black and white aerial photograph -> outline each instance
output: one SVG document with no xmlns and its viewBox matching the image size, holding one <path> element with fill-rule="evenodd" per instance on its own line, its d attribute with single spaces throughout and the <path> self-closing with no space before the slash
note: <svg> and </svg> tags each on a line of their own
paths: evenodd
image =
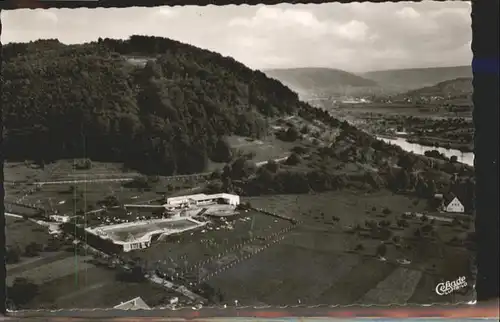
<svg viewBox="0 0 500 322">
<path fill-rule="evenodd" d="M 110 308 L 119 309 L 309 306 L 317 305 L 462 303 L 475 301 L 474 171 L 472 101 L 471 3 L 462 1 L 234 6 L 198 6 L 12 10 L 0 12 L 2 21 L 4 149 L 7 292 L 9 310 L 36 310 Z"/>
</svg>

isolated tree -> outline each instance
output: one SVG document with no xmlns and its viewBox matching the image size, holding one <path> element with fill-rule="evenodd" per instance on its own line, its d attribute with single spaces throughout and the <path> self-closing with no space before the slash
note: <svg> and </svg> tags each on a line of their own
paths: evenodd
<svg viewBox="0 0 500 322">
<path fill-rule="evenodd" d="M 421 231 L 424 233 L 430 233 L 434 229 L 432 225 L 428 224 L 426 225 L 425 225 L 421 227 Z"/>
<path fill-rule="evenodd" d="M 5 258 L 6 264 L 15 264 L 19 262 L 20 260 L 20 256 L 21 256 L 19 248 L 16 246 L 7 246 L 6 249 L 6 253 Z"/>
<path fill-rule="evenodd" d="M 237 159 L 231 164 L 231 165 L 229 169 L 231 179 L 239 180 L 241 179 L 248 178 L 248 177 L 256 172 L 256 169 L 253 163 L 249 162 L 246 158 L 241 157 Z"/>
<path fill-rule="evenodd" d="M 394 235 L 392 239 L 395 244 L 399 244 L 401 241 L 401 237 L 396 235 L 395 237 Z"/>
<path fill-rule="evenodd" d="M 436 184 L 434 180 L 432 180 L 428 183 L 427 188 L 427 197 L 431 198 L 432 196 L 433 198 L 436 193 Z"/>
<path fill-rule="evenodd" d="M 296 128 L 292 126 L 293 127 L 288 128 L 285 135 L 286 140 L 291 142 L 295 141 L 300 137 L 300 133 L 299 132 Z"/>
<path fill-rule="evenodd" d="M 285 162 L 288 165 L 296 165 L 300 163 L 301 161 L 301 159 L 299 155 L 295 153 L 292 153 L 287 159 Z"/>
<path fill-rule="evenodd" d="M 158 183 L 160 181 L 160 177 L 157 175 L 148 175 L 146 179 L 149 184 L 150 182 L 150 185 Z"/>
<path fill-rule="evenodd" d="M 398 177 L 398 185 L 400 189 L 408 189 L 410 185 L 410 177 L 408 172 L 404 169 L 403 169 L 399 172 Z"/>
<path fill-rule="evenodd" d="M 359 243 L 361 244 L 357 244 L 354 249 L 356 251 L 360 251 L 364 250 L 364 248 L 363 244 Z"/>
<path fill-rule="evenodd" d="M 404 170 L 408 172 L 411 172 L 415 163 L 415 156 L 414 156 L 409 153 L 405 153 L 401 155 L 398 161 L 398 165 Z"/>
<path fill-rule="evenodd" d="M 383 243 L 381 243 L 376 249 L 376 256 L 380 257 L 384 257 L 386 255 L 387 251 L 387 246 Z"/>
<path fill-rule="evenodd" d="M 43 246 L 35 242 L 32 242 L 25 246 L 25 253 L 24 251 L 25 256 L 30 257 L 34 257 L 39 255 L 39 251 L 40 253 L 43 249 Z"/>
<path fill-rule="evenodd" d="M 229 162 L 233 156 L 233 153 L 231 147 L 228 142 L 224 139 L 223 138 L 219 138 L 216 144 L 212 154 L 212 160 L 216 162 Z"/>
<path fill-rule="evenodd" d="M 266 163 L 265 168 L 268 170 L 272 173 L 276 173 L 279 169 L 279 165 L 276 161 L 272 160 L 270 160 Z"/>
</svg>

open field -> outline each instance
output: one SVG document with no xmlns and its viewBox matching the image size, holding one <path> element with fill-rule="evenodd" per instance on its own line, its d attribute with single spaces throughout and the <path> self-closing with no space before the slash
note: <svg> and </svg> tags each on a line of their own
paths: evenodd
<svg viewBox="0 0 500 322">
<path fill-rule="evenodd" d="M 425 204 L 423 201 L 414 206 L 415 199 L 404 196 L 394 194 L 391 192 L 383 190 L 375 193 L 368 193 L 361 195 L 356 191 L 343 190 L 343 191 L 314 194 L 288 195 L 279 195 L 252 197 L 247 197 L 243 201 L 249 201 L 254 207 L 266 209 L 308 222 L 316 222 L 314 217 L 323 212 L 327 218 L 335 215 L 341 219 L 340 224 L 345 225 L 356 224 L 358 220 L 364 220 L 368 213 L 374 216 L 382 216 L 383 209 L 387 207 L 392 211 L 393 215 L 402 213 L 408 211 L 421 211 L 425 210 Z M 371 209 L 375 206 L 375 210 Z"/>
<path fill-rule="evenodd" d="M 37 181 L 43 179 L 43 175 L 44 171 L 38 166 L 33 165 L 29 163 L 19 162 L 5 162 L 4 169 L 4 173 L 5 177 L 4 180 L 8 182 L 10 181 L 21 182 L 19 183 Z"/>
<path fill-rule="evenodd" d="M 445 108 L 438 104 L 423 104 L 419 106 L 414 104 L 394 103 L 368 103 L 366 104 L 358 104 L 344 105 L 338 110 L 341 112 L 345 112 L 355 114 L 374 113 L 378 113 L 390 115 L 423 117 L 436 117 L 438 118 L 459 117 L 472 118 L 472 109 L 461 112 L 448 112 Z"/>
<path fill-rule="evenodd" d="M 166 289 L 158 285 L 149 282 L 137 283 L 130 283 L 111 280 L 96 283 L 82 287 L 78 290 L 66 296 L 60 297 L 57 302 L 58 307 L 67 308 L 110 308 L 136 297 L 140 297 L 151 307 L 167 305 L 169 299 L 174 297 L 183 298 L 177 293 Z"/>
<path fill-rule="evenodd" d="M 255 154 L 253 161 L 258 162 L 265 161 L 278 158 L 285 156 L 290 153 L 290 149 L 295 145 L 292 143 L 284 142 L 272 136 L 267 137 L 259 140 L 251 140 L 243 137 L 235 136 L 228 137 L 228 141 L 231 147 L 241 151 L 244 153 L 250 153 Z"/>
<path fill-rule="evenodd" d="M 109 308 L 140 295 L 151 306 L 166 304 L 168 299 L 179 295 L 147 281 L 141 283 L 127 282 L 116 280 L 116 271 L 106 268 L 94 266 L 87 261 L 91 258 L 82 256 L 76 257 L 71 256 L 67 258 L 23 272 L 22 276 L 39 283 L 38 295 L 29 303 L 29 307 L 44 308 Z M 57 268 L 57 273 L 48 273 L 46 271 Z"/>
<path fill-rule="evenodd" d="M 301 304 L 349 304 L 354 302 L 373 303 L 373 298 L 379 298 L 376 303 L 383 304 L 411 302 L 424 303 L 450 301 L 454 295 L 441 297 L 434 293 L 434 288 L 440 281 L 453 280 L 460 276 L 469 276 L 468 266 L 470 253 L 466 248 L 449 245 L 446 241 L 454 235 L 467 233 L 467 229 L 452 227 L 448 224 L 436 222 L 432 224 L 437 237 L 414 237 L 413 231 L 426 225 L 419 219 L 409 219 L 407 228 L 397 228 L 394 222 L 406 211 L 420 211 L 424 205 L 414 205 L 412 199 L 384 192 L 363 196 L 346 192 L 334 192 L 317 195 L 281 196 L 248 198 L 254 207 L 260 207 L 300 219 L 304 222 L 288 233 L 281 242 L 239 264 L 235 265 L 208 281 L 211 286 L 221 291 L 228 302 L 236 299 L 243 305 L 269 304 L 274 305 Z M 359 233 L 348 233 L 344 227 L 359 224 L 363 227 L 366 219 L 373 220 L 388 220 L 392 222 L 389 228 L 392 237 L 398 236 L 402 242 L 397 243 L 408 247 L 399 247 L 390 238 L 386 243 L 385 261 L 381 261 L 375 256 L 380 240 L 369 235 L 368 229 L 362 228 Z M 331 221 L 330 215 L 338 216 L 341 220 L 334 225 Z M 392 210 L 391 214 L 385 215 L 381 212 L 385 206 Z M 357 245 L 362 245 L 362 249 L 354 250 Z M 325 212 L 325 219 L 321 217 L 321 212 Z"/>
<path fill-rule="evenodd" d="M 241 305 L 251 305 L 268 304 L 272 305 L 309 304 L 341 304 L 345 305 L 357 302 L 368 304 L 385 304 L 410 302 L 419 304 L 452 300 L 452 296 L 440 297 L 433 292 L 436 284 L 444 280 L 452 280 L 458 276 L 464 276 L 465 267 L 461 265 L 461 272 L 454 271 L 462 275 L 447 274 L 445 277 L 429 273 L 413 267 L 405 267 L 392 261 L 383 262 L 368 254 L 355 254 L 338 250 L 338 239 L 321 234 L 307 234 L 303 232 L 291 232 L 282 242 L 213 278 L 208 282 L 211 286 L 222 291 L 226 300 L 230 302 L 237 299 Z M 374 302 L 373 293 L 384 293 Z M 450 254 L 450 265 L 458 265 L 457 260 L 453 261 Z M 405 270 L 409 274 L 401 274 L 401 269 Z M 422 279 L 433 282 L 425 284 Z"/>
<path fill-rule="evenodd" d="M 32 205 L 64 215 L 73 215 L 79 211 L 89 211 L 100 208 L 98 204 L 108 197 L 114 196 L 118 202 L 124 204 L 148 202 L 170 195 L 174 196 L 180 194 L 191 193 L 188 190 L 205 183 L 204 179 L 172 179 L 168 177 L 159 177 L 156 182 L 150 182 L 150 188 L 139 188 L 124 182 L 67 183 L 63 184 L 44 185 L 35 190 L 35 185 L 27 184 L 6 185 L 6 202 L 20 202 L 28 205 Z M 66 178 L 60 177 L 72 167 L 70 160 L 63 160 L 46 167 L 45 171 L 25 163 L 10 163 L 6 165 L 6 177 L 12 180 L 24 181 L 28 180 L 39 181 L 78 180 L 88 178 L 100 179 L 103 172 L 108 168 L 111 174 L 121 174 L 121 170 L 117 164 L 98 163 L 90 170 L 77 170 L 70 172 Z M 29 214 L 34 215 L 37 211 L 12 206 L 16 211 L 12 210 L 13 213 Z M 127 172 L 128 177 L 135 173 Z M 50 172 L 55 169 L 59 174 Z M 37 179 L 29 179 L 36 176 Z"/>
<path fill-rule="evenodd" d="M 154 222 L 154 223 L 137 226 L 110 228 L 104 227 L 99 230 L 104 231 L 110 235 L 114 240 L 121 241 L 127 241 L 130 236 L 132 236 L 137 239 L 139 239 L 149 232 L 156 231 L 165 230 L 163 229 L 177 230 L 192 229 L 198 227 L 199 225 L 189 220 L 185 219 L 178 220 L 165 222 Z"/>
<path fill-rule="evenodd" d="M 185 268 L 223 252 L 230 248 L 248 241 L 252 237 L 271 235 L 273 232 L 277 232 L 290 225 L 289 221 L 279 220 L 273 217 L 253 212 L 249 212 L 235 218 L 231 217 L 231 222 L 233 229 L 226 228 L 220 224 L 210 225 L 200 231 L 188 232 L 182 234 L 174 238 L 154 244 L 149 248 L 139 251 L 130 252 L 130 257 L 138 257 L 152 264 L 159 261 L 164 264 L 166 268 L 175 267 L 181 267 Z"/>
<path fill-rule="evenodd" d="M 70 185 L 70 184 L 42 186 L 40 191 L 32 195 L 30 199 L 43 205 L 47 208 L 57 210 L 58 213 L 63 214 L 67 213 L 71 214 L 84 209 L 91 210 L 100 208 L 98 203 L 103 201 L 107 197 L 114 196 L 118 202 L 125 204 L 149 200 L 161 197 L 156 191 L 141 191 L 135 188 L 127 188 L 119 183 L 103 183 L 101 184 L 80 184 Z"/>
<path fill-rule="evenodd" d="M 68 251 L 64 258 L 50 257 L 50 261 L 38 262 L 36 267 L 29 267 L 27 264 L 22 271 L 19 270 L 15 273 L 8 273 L 7 279 L 7 283 L 11 284 L 14 279 L 19 277 L 26 278 L 37 284 L 43 284 L 75 273 L 81 271 L 85 272 L 93 268 L 93 265 L 87 262 L 92 256 L 78 256 Z"/>
<path fill-rule="evenodd" d="M 36 242 L 40 244 L 47 244 L 51 237 L 48 233 L 46 227 L 42 227 L 28 220 L 6 216 L 5 218 L 6 222 L 6 246 L 16 246 L 20 248 L 20 249 L 24 249 L 29 243 Z"/>
<path fill-rule="evenodd" d="M 133 177 L 139 174 L 137 172 L 129 169 L 125 169 L 122 164 L 118 163 L 92 161 L 92 167 L 89 169 L 76 169 L 75 166 L 78 162 L 78 160 L 69 159 L 67 160 L 59 160 L 55 162 L 57 165 L 56 169 L 52 173 L 52 178 L 55 180 L 72 180 L 99 177 Z"/>
</svg>

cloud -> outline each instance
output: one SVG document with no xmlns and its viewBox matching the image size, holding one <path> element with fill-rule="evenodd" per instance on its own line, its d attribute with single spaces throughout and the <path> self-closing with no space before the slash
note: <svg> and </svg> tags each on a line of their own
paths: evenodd
<svg viewBox="0 0 500 322">
<path fill-rule="evenodd" d="M 55 11 L 51 11 L 39 9 L 19 9 L 17 10 L 9 11 L 9 14 L 2 14 L 2 23 L 8 25 L 8 26 L 18 30 L 27 29 L 31 30 L 36 29 L 40 29 L 51 28 L 57 25 L 59 19 Z M 29 21 L 24 21 L 24 24 L 17 24 L 22 20 L 26 18 L 26 16 L 29 16 Z"/>
<path fill-rule="evenodd" d="M 338 35 L 346 39 L 357 41 L 362 41 L 366 39 L 367 34 L 368 30 L 368 26 L 363 22 L 355 20 L 353 20 L 343 25 L 339 25 L 335 30 Z"/>
<path fill-rule="evenodd" d="M 116 9 L 34 10 L 2 11 L 3 27 L 2 41 L 6 42 L 35 40 L 39 38 L 58 38 L 67 44 L 95 40 L 99 37 L 126 38 L 133 34 L 142 34 L 167 37 L 219 52 L 224 55 L 232 57 L 253 68 L 320 66 L 344 69 L 355 72 L 376 69 L 454 65 L 469 64 L 472 56 L 469 43 L 471 39 L 470 16 L 470 3 L 457 1 L 438 2 L 364 3 L 341 4 L 337 3 L 262 6 L 208 6 L 204 7 L 188 6 Z"/>
<path fill-rule="evenodd" d="M 397 16 L 403 19 L 417 19 L 421 17 L 420 13 L 418 12 L 414 9 L 410 7 L 405 7 L 396 12 L 396 17 Z"/>
<path fill-rule="evenodd" d="M 160 7 L 155 13 L 154 11 L 154 16 L 162 18 L 171 18 L 177 16 L 178 12 L 174 11 L 176 10 L 170 7 Z"/>
</svg>

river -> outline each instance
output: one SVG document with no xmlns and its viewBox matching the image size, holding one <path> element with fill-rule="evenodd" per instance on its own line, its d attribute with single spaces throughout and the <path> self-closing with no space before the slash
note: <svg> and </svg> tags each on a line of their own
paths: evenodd
<svg viewBox="0 0 500 322">
<path fill-rule="evenodd" d="M 470 152 L 466 153 L 453 149 L 449 149 L 437 147 L 424 146 L 416 143 L 411 143 L 407 141 L 403 138 L 395 138 L 391 139 L 382 137 L 376 137 L 379 139 L 387 143 L 399 146 L 406 151 L 415 153 L 416 154 L 423 155 L 427 151 L 435 150 L 441 153 L 447 157 L 456 156 L 459 162 L 472 166 L 474 166 L 474 154 Z"/>
<path fill-rule="evenodd" d="M 389 138 L 377 136 L 375 137 L 380 140 L 390 144 L 396 145 L 402 148 L 403 150 L 417 154 L 422 155 L 427 151 L 435 150 L 447 157 L 456 156 L 458 161 L 459 162 L 474 167 L 474 153 L 470 152 L 463 152 L 459 150 L 453 149 L 449 149 L 438 147 L 434 147 L 421 145 L 416 143 L 412 143 L 408 142 L 405 138 L 397 137 L 399 138 Z M 344 118 L 346 117 L 340 119 L 347 121 L 350 125 L 356 126 L 360 123 L 364 123 L 364 121 L 360 121 L 355 118 Z M 330 111 L 329 113 L 334 117 L 339 117 L 336 115 Z M 363 131 L 367 134 L 369 132 Z"/>
</svg>

